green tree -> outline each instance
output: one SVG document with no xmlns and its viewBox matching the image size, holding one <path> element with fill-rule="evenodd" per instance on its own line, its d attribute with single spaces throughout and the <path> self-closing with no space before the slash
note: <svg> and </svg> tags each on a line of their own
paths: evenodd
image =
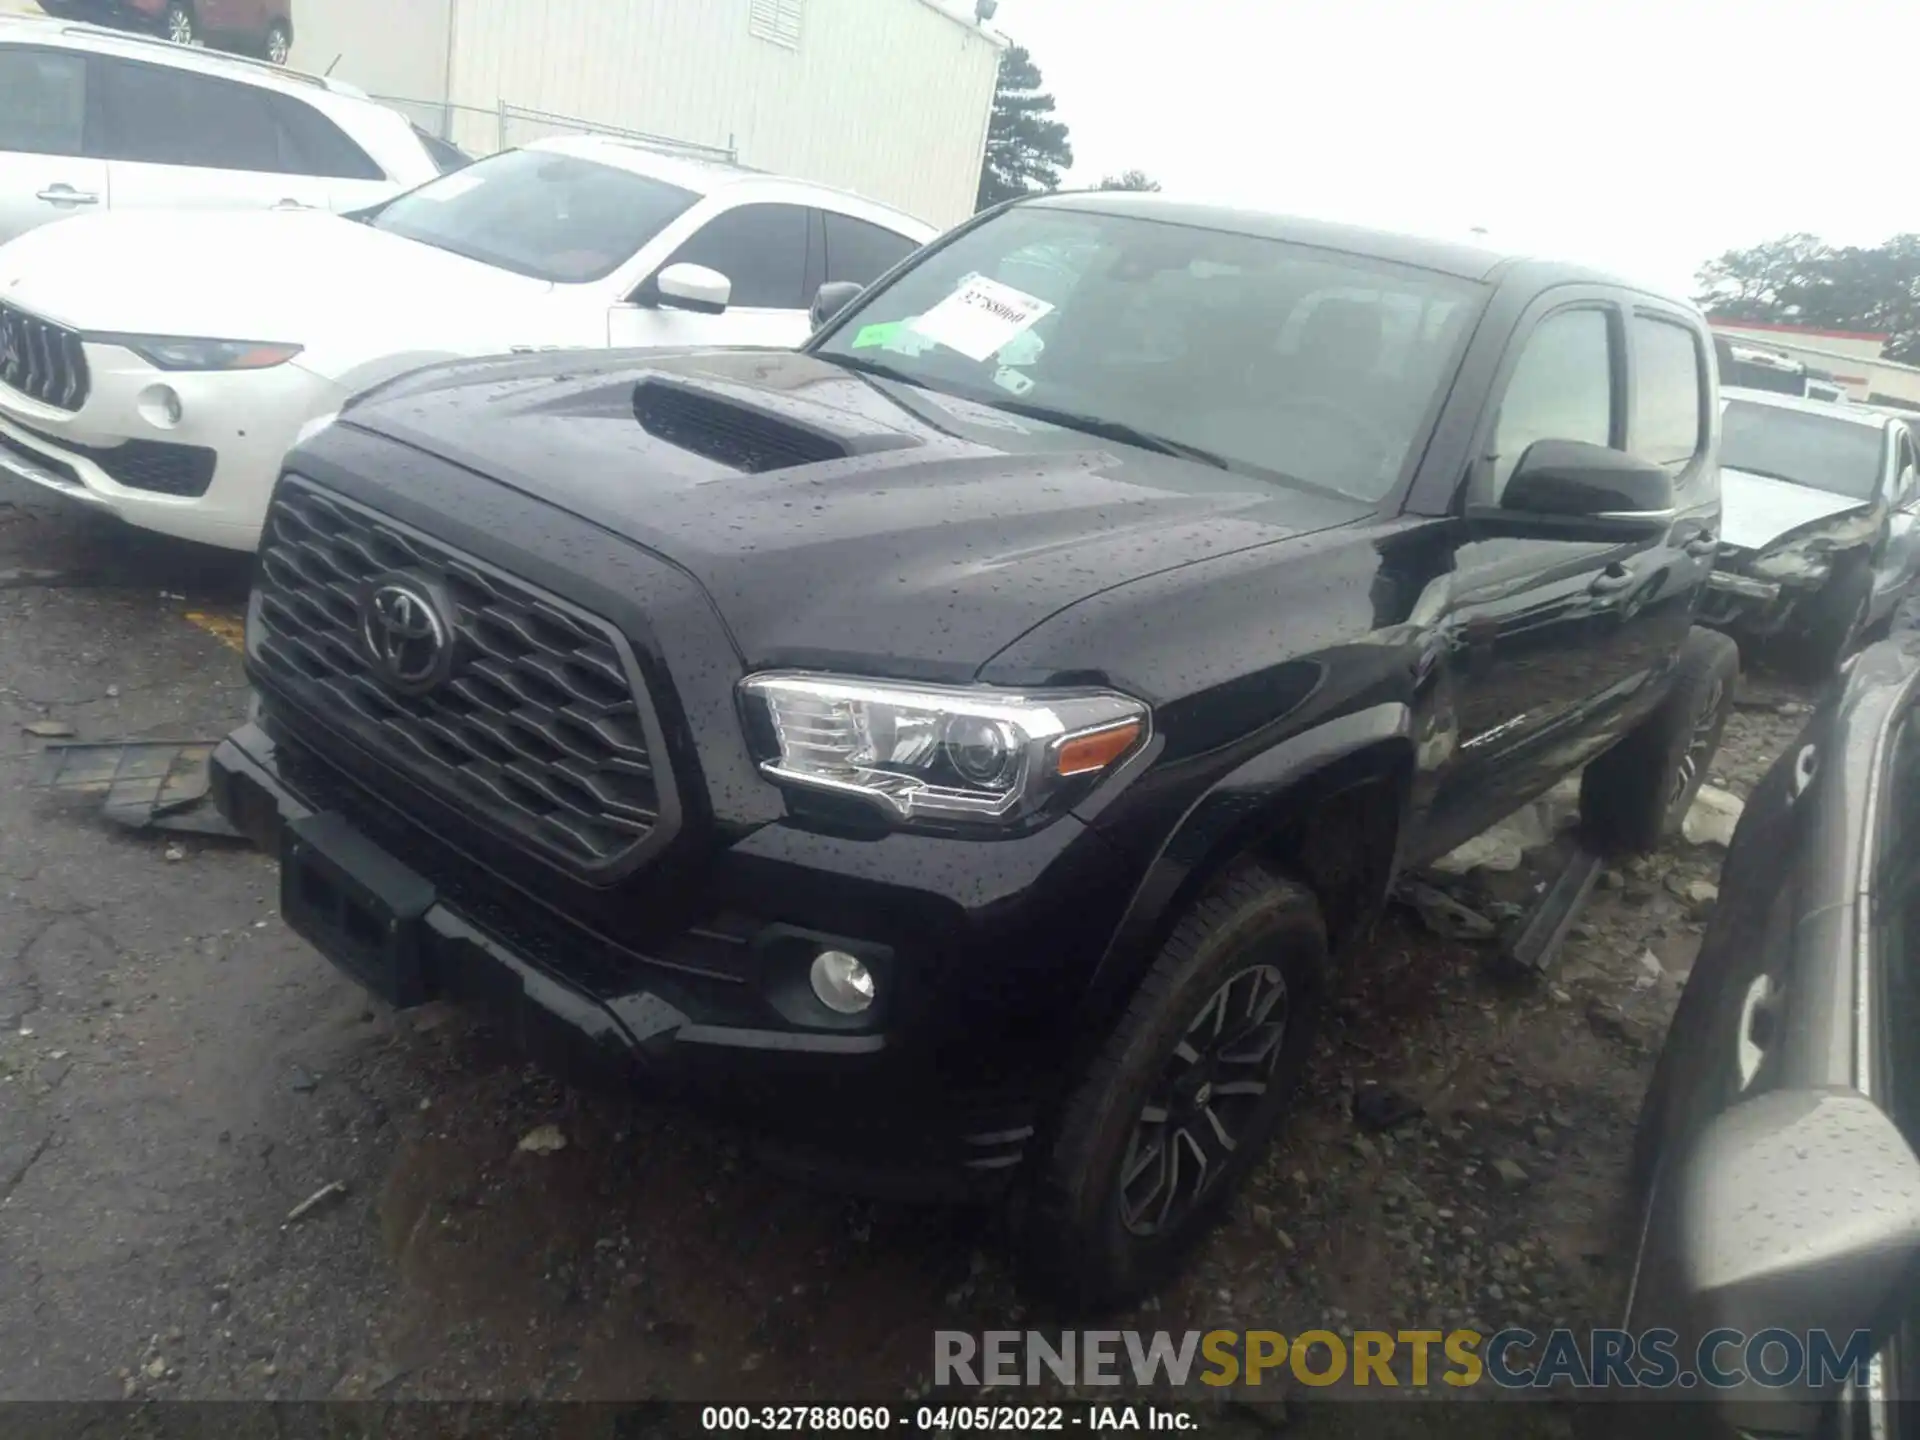
<svg viewBox="0 0 1920 1440">
<path fill-rule="evenodd" d="M 1886 356 L 1905 363 L 1920 363 L 1920 235 L 1901 234 L 1876 247 L 1830 246 L 1812 234 L 1798 233 L 1746 249 L 1726 252 L 1700 269 L 1698 302 L 1715 318 L 1887 334 Z"/>
<path fill-rule="evenodd" d="M 1074 163 L 1067 124 L 1053 118 L 1055 99 L 1042 89 L 1042 74 L 1024 47 L 1010 46 L 1001 59 L 976 207 L 980 210 L 1018 196 L 1058 189 L 1064 171 Z"/>
<path fill-rule="evenodd" d="M 1160 184 L 1138 169 L 1130 169 L 1118 175 L 1111 175 L 1102 179 L 1095 188 L 1104 191 L 1122 191 L 1157 192 L 1161 190 Z"/>
</svg>

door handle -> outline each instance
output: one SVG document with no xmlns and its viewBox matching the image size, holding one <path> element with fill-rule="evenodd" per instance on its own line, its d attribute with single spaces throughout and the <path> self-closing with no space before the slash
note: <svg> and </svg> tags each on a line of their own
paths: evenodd
<svg viewBox="0 0 1920 1440">
<path fill-rule="evenodd" d="M 99 197 L 96 193 L 79 191 L 65 184 L 55 184 L 36 192 L 36 199 L 47 203 L 59 205 L 90 205 L 99 203 Z"/>
<path fill-rule="evenodd" d="M 1614 564 L 1609 566 L 1589 584 L 1589 593 L 1596 595 L 1605 595 L 1617 593 L 1631 587 L 1635 582 L 1635 577 L 1632 571 L 1621 565 Z"/>
<path fill-rule="evenodd" d="M 1688 540 L 1684 547 L 1686 553 L 1691 557 L 1702 558 L 1717 555 L 1718 547 L 1717 537 L 1710 533 L 1702 533 Z"/>
<path fill-rule="evenodd" d="M 316 208 L 289 197 L 280 199 L 271 208 L 275 210 L 305 210 Z"/>
</svg>

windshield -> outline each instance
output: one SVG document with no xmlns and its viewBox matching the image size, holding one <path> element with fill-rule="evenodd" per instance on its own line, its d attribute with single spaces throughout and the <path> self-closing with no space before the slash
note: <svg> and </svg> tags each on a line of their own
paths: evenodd
<svg viewBox="0 0 1920 1440">
<path fill-rule="evenodd" d="M 368 221 L 372 227 L 516 273 L 555 283 L 583 283 L 604 279 L 701 197 L 693 192 L 611 166 L 547 151 L 517 149 L 475 162 L 392 200 Z"/>
<path fill-rule="evenodd" d="M 1032 206 L 1015 208 L 944 246 L 859 305 L 813 351 L 824 357 L 1074 428 L 1375 502 L 1393 489 L 1455 363 L 1483 291 L 1470 282 L 1343 253 L 1167 222 Z"/>
<path fill-rule="evenodd" d="M 1729 467 L 1859 500 L 1869 500 L 1878 495 L 1885 453 L 1885 434 L 1880 426 L 1739 400 L 1728 400 L 1724 411 L 1720 463 Z"/>
</svg>

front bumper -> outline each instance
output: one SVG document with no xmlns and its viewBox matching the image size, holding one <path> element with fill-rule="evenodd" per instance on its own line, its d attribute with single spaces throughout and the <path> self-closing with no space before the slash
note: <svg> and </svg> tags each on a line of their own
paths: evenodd
<svg viewBox="0 0 1920 1440">
<path fill-rule="evenodd" d="M 539 904 L 368 795 L 356 782 L 274 728 L 270 716 L 238 730 L 217 748 L 212 767 L 215 801 L 238 829 L 284 861 L 310 842 L 351 851 L 360 873 L 414 916 L 408 972 L 399 985 L 370 983 L 323 933 L 314 943 L 354 979 L 406 1005 L 442 998 L 475 1004 L 535 1056 L 568 1072 L 584 1066 L 745 1119 L 772 1156 L 853 1190 L 947 1200 L 999 1192 L 1018 1167 L 1058 1086 L 1067 1054 L 1059 1010 L 1026 997 L 1046 993 L 1042 967 L 1074 964 L 1052 952 L 1061 913 L 1080 916 L 1087 936 L 1104 940 L 1097 895 L 1124 904 L 1120 856 L 1102 839 L 1069 818 L 1024 840 L 990 843 L 1002 875 L 1032 869 L 1025 893 L 996 895 L 980 930 L 958 893 L 971 887 L 956 852 L 947 870 L 920 870 L 874 894 L 870 860 L 842 841 L 772 826 L 730 847 L 712 869 L 766 893 L 768 914 L 730 920 L 731 930 L 748 935 L 742 965 L 709 964 L 717 927 L 692 927 L 641 953 L 610 954 L 603 938 L 539 912 Z M 804 970 L 790 962 L 829 944 L 871 957 L 883 984 L 875 1022 L 805 1014 Z M 301 909 L 285 877 L 300 871 L 283 863 L 283 912 Z M 924 926 L 925 951 L 910 954 L 911 934 Z M 888 987 L 918 997 L 887 1007 Z M 824 897 L 814 908 L 784 896 Z M 977 851 L 983 842 L 942 841 Z"/>
<path fill-rule="evenodd" d="M 1716 568 L 1710 575 L 1701 599 L 1697 619 L 1703 624 L 1758 639 L 1775 636 L 1794 627 L 1804 603 L 1820 593 L 1829 575 L 1824 571 L 1810 577 L 1810 583 L 1790 585 L 1758 579 L 1731 568 Z"/>
<path fill-rule="evenodd" d="M 165 372 L 120 347 L 88 341 L 83 344 L 92 382 L 86 399 L 76 412 L 51 407 L 0 383 L 0 471 L 151 531 L 240 551 L 255 549 L 281 462 L 305 423 L 339 408 L 347 393 L 339 385 L 291 362 L 265 370 L 230 372 Z M 159 452 L 165 446 L 212 457 L 211 474 L 198 494 L 174 494 L 127 481 L 140 478 L 110 457 L 131 443 Z M 166 424 L 157 399 L 161 386 L 178 396 L 180 422 Z"/>
</svg>

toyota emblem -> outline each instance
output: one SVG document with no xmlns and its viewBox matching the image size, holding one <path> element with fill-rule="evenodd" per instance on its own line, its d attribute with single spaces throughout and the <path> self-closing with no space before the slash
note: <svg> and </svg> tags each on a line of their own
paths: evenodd
<svg viewBox="0 0 1920 1440">
<path fill-rule="evenodd" d="M 362 638 L 376 674 L 390 688 L 407 693 L 421 693 L 439 684 L 450 670 L 453 657 L 453 636 L 443 608 L 428 586 L 419 581 L 401 576 L 379 580 L 369 589 L 362 605 Z"/>
</svg>

